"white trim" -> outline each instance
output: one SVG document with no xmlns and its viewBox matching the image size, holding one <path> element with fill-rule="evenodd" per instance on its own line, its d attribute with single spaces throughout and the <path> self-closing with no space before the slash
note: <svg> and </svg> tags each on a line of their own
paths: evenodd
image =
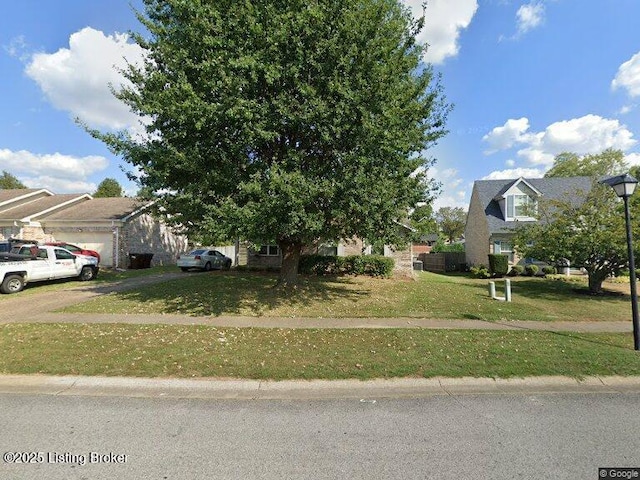
<svg viewBox="0 0 640 480">
<path fill-rule="evenodd" d="M 120 219 L 119 220 L 123 222 L 126 222 L 135 216 L 136 216 L 141 213 L 145 210 L 147 209 L 157 202 L 157 200 L 153 200 L 124 217 Z"/>
<path fill-rule="evenodd" d="M 0 202 L 0 207 L 5 205 L 9 205 L 15 202 L 22 200 L 27 199 L 36 195 L 38 195 L 44 192 L 45 193 L 49 196 L 54 196 L 54 194 L 50 191 L 46 189 L 40 189 L 30 193 L 16 197 L 15 197 L 11 199 Z"/>
<path fill-rule="evenodd" d="M 92 199 L 91 195 L 87 194 L 82 194 L 82 195 L 61 203 L 49 208 L 26 217 L 19 220 L 22 222 L 31 222 L 33 218 L 36 218 L 47 214 L 62 208 L 64 208 L 75 203 L 85 200 L 90 200 Z"/>
</svg>

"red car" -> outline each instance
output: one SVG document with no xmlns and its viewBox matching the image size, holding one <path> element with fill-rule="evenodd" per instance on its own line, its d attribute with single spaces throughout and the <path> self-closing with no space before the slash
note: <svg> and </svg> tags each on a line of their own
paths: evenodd
<svg viewBox="0 0 640 480">
<path fill-rule="evenodd" d="M 63 242 L 48 242 L 44 245 L 57 246 L 64 248 L 68 250 L 72 253 L 77 254 L 96 257 L 98 260 L 98 264 L 100 261 L 100 255 L 97 251 L 82 248 L 76 245 Z"/>
</svg>

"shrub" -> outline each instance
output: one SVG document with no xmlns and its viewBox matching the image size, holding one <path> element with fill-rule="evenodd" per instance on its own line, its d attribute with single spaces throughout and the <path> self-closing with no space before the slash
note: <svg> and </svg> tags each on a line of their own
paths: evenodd
<svg viewBox="0 0 640 480">
<path fill-rule="evenodd" d="M 394 263 L 394 259 L 378 255 L 354 255 L 345 257 L 316 255 L 302 255 L 300 259 L 299 268 L 299 273 L 304 274 L 327 275 L 347 274 L 348 275 L 366 275 L 376 277 L 389 277 L 393 274 Z"/>
<path fill-rule="evenodd" d="M 490 278 L 491 275 L 489 271 L 486 266 L 482 265 L 478 265 L 480 266 L 474 266 L 470 268 L 470 272 L 473 277 L 476 278 Z"/>
<path fill-rule="evenodd" d="M 525 272 L 527 276 L 535 276 L 538 272 L 539 268 L 538 266 L 534 264 L 530 264 L 525 267 Z"/>
<path fill-rule="evenodd" d="M 522 265 L 514 265 L 509 272 L 508 275 L 513 277 L 521 275 L 524 273 L 525 269 Z"/>
<path fill-rule="evenodd" d="M 494 276 L 502 276 L 506 275 L 509 269 L 508 262 L 508 256 L 499 254 L 489 254 L 489 269 L 490 273 Z"/>
<path fill-rule="evenodd" d="M 543 275 L 552 275 L 556 273 L 556 271 L 555 267 L 547 265 L 542 268 Z"/>
<path fill-rule="evenodd" d="M 459 252 L 461 253 L 465 252 L 465 244 L 460 243 L 445 244 L 443 240 L 439 239 L 436 243 L 431 250 L 431 253 Z"/>
</svg>

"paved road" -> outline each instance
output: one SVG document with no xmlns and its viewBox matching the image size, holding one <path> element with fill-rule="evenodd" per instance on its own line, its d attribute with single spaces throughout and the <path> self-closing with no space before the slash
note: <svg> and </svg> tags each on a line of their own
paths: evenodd
<svg viewBox="0 0 640 480">
<path fill-rule="evenodd" d="M 640 429 L 640 393 L 609 393 L 605 394 L 534 394 L 439 396 L 409 399 L 396 398 L 286 401 L 282 400 L 246 401 L 160 398 L 60 397 L 0 394 L 0 451 L 5 452 L 44 452 L 42 464 L 0 464 L 0 478 L 37 480 L 134 478 L 139 479 L 432 479 L 596 479 L 599 466 L 640 466 L 640 442 L 637 433 Z M 107 456 L 108 463 L 89 463 L 91 452 Z"/>
</svg>

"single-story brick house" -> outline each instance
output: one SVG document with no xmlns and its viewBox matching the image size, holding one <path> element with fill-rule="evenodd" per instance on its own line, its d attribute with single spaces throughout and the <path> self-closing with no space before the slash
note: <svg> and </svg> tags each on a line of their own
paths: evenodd
<svg viewBox="0 0 640 480">
<path fill-rule="evenodd" d="M 248 243 L 242 242 L 238 244 L 237 259 L 237 264 L 263 268 L 279 268 L 282 262 L 281 252 L 277 245 L 261 245 L 254 248 Z M 361 239 L 356 238 L 350 241 L 344 241 L 333 244 L 320 243 L 308 249 L 303 253 L 310 254 L 332 255 L 343 256 L 372 254 L 372 247 L 364 243 Z M 413 250 L 411 245 L 405 248 L 396 250 L 389 246 L 384 246 L 383 255 L 394 259 L 394 273 L 398 275 L 411 275 L 413 267 Z M 234 258 L 234 248 L 225 248 L 223 253 Z"/>
<path fill-rule="evenodd" d="M 530 215 L 536 211 L 539 200 L 562 200 L 575 198 L 578 191 L 590 191 L 593 181 L 591 177 L 568 177 L 525 179 L 521 177 L 517 179 L 474 181 L 465 230 L 465 242 L 466 262 L 469 266 L 478 265 L 488 265 L 488 254 L 508 254 L 510 264 L 515 264 L 521 261 L 514 253 L 512 240 L 514 228 L 522 222 L 534 222 L 538 220 Z"/>
<path fill-rule="evenodd" d="M 61 241 L 75 244 L 100 252 L 102 266 L 110 268 L 128 268 L 130 253 L 153 253 L 152 265 L 175 264 L 177 255 L 187 249 L 187 237 L 173 233 L 171 229 L 150 214 L 148 210 L 150 203 L 127 197 L 95 198 L 88 194 L 55 194 L 46 189 L 14 189 L 0 191 L 0 238 L 16 237 L 39 241 Z"/>
</svg>

